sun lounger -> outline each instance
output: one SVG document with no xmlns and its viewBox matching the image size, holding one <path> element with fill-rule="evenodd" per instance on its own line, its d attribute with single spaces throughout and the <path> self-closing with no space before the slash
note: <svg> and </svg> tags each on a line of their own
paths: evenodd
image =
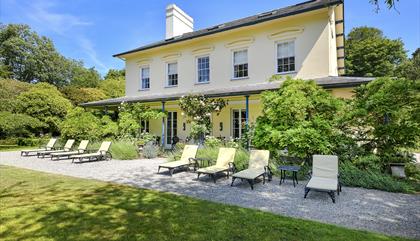
<svg viewBox="0 0 420 241">
<path fill-rule="evenodd" d="M 21 156 L 29 156 L 30 153 L 39 153 L 37 152 L 42 151 L 53 150 L 55 144 L 57 140 L 56 138 L 51 138 L 47 144 L 47 145 L 42 147 L 42 148 L 34 150 L 22 150 L 21 152 Z"/>
<path fill-rule="evenodd" d="M 335 192 L 336 190 L 338 195 L 341 190 L 341 186 L 338 179 L 338 157 L 334 155 L 314 155 L 313 158 L 312 176 L 305 188 L 305 193 L 304 198 L 306 198 L 310 190 L 314 190 L 326 192 L 329 194 L 334 204 L 335 202 Z"/>
<path fill-rule="evenodd" d="M 158 174 L 161 168 L 165 168 L 169 169 L 169 172 L 172 177 L 174 170 L 183 168 L 188 167 L 193 164 L 195 168 L 196 167 L 193 158 L 195 158 L 198 149 L 198 145 L 185 145 L 180 160 L 171 162 L 164 163 L 159 165 L 158 170 Z"/>
<path fill-rule="evenodd" d="M 269 180 L 271 180 L 271 174 L 270 170 L 268 166 L 269 158 L 269 151 L 267 150 L 251 150 L 250 153 L 250 157 L 249 162 L 248 169 L 243 170 L 232 175 L 232 181 L 231 186 L 233 186 L 233 184 L 236 178 L 238 178 L 242 180 L 246 180 L 250 183 L 251 189 L 253 189 L 254 181 L 258 178 L 262 176 L 263 178 L 263 184 L 265 184 L 265 179 L 267 175 Z"/>
<path fill-rule="evenodd" d="M 67 141 L 62 149 L 57 149 L 44 151 L 40 151 L 37 153 L 37 157 L 39 158 L 43 158 L 47 155 L 51 155 L 53 153 L 62 152 L 66 152 L 70 151 L 75 141 L 74 139 L 69 139 Z"/>
<path fill-rule="evenodd" d="M 70 156 L 71 157 L 73 163 L 76 160 L 80 161 L 78 162 L 83 162 L 84 160 L 91 161 L 109 160 L 112 159 L 112 156 L 110 152 L 109 151 L 110 145 L 111 147 L 111 142 L 107 141 L 105 141 L 104 143 L 103 141 L 97 152 L 93 153 L 82 154 L 78 155 L 74 155 Z"/>
<path fill-rule="evenodd" d="M 216 180 L 216 175 L 220 173 L 226 172 L 227 173 L 227 177 L 229 177 L 229 171 L 230 171 L 232 167 L 231 166 L 234 160 L 236 149 L 234 148 L 220 148 L 219 151 L 218 157 L 215 165 L 203 168 L 198 169 L 197 171 L 198 177 L 197 177 L 198 181 L 201 174 L 206 174 L 211 176 L 215 184 Z"/>
<path fill-rule="evenodd" d="M 50 154 L 51 160 L 55 160 L 54 159 L 58 160 L 61 158 L 69 159 L 71 157 L 69 156 L 75 155 L 82 154 L 86 151 L 89 141 L 87 140 L 82 140 L 79 145 L 77 150 L 75 151 L 56 152 Z"/>
</svg>

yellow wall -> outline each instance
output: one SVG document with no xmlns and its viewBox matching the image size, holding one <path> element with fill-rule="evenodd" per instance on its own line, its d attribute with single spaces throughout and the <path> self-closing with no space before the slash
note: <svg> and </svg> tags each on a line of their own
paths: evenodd
<svg viewBox="0 0 420 241">
<path fill-rule="evenodd" d="M 126 63 L 126 95 L 131 96 L 160 94 L 181 93 L 191 91 L 201 91 L 264 82 L 271 76 L 276 73 L 276 43 L 295 39 L 295 52 L 296 72 L 289 74 L 294 77 L 307 79 L 337 75 L 335 41 L 331 36 L 333 29 L 328 17 L 335 12 L 325 8 L 319 10 L 279 19 L 251 26 L 236 29 L 143 51 L 125 55 Z M 232 80 L 232 51 L 240 49 L 248 49 L 249 78 L 238 80 Z M 205 55 L 210 57 L 210 84 L 196 84 L 196 58 Z M 166 64 L 176 60 L 178 64 L 178 87 L 166 88 Z M 150 70 L 150 91 L 139 91 L 140 83 L 140 70 L 141 66 L 148 66 Z"/>
<path fill-rule="evenodd" d="M 353 98 L 354 94 L 354 88 L 335 88 L 330 90 L 333 96 L 342 98 L 347 99 L 349 99 Z"/>
</svg>

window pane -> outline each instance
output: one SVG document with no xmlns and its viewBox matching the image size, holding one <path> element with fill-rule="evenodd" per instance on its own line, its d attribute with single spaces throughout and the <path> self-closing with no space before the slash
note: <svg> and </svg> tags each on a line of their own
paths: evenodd
<svg viewBox="0 0 420 241">
<path fill-rule="evenodd" d="M 284 72 L 295 71 L 295 64 L 294 41 L 290 41 L 290 42 L 279 43 L 277 46 L 277 59 L 278 57 L 277 64 L 277 72 L 282 73 L 280 72 Z"/>
<path fill-rule="evenodd" d="M 235 66 L 237 64 L 244 64 L 248 62 L 247 59 L 247 50 L 241 50 L 243 51 L 238 51 L 234 52 L 234 62 Z"/>
<path fill-rule="evenodd" d="M 177 74 L 177 63 L 171 63 L 169 64 L 168 65 L 168 74 Z"/>
<path fill-rule="evenodd" d="M 209 80 L 209 58 L 208 56 L 206 57 L 201 57 L 197 59 L 197 74 L 198 78 L 197 81 L 200 82 L 208 82 Z"/>
</svg>

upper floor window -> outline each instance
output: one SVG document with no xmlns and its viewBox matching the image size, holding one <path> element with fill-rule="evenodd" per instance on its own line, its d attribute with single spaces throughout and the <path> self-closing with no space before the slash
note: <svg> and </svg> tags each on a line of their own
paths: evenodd
<svg viewBox="0 0 420 241">
<path fill-rule="evenodd" d="M 205 56 L 207 57 L 198 57 L 197 60 L 197 82 L 200 83 L 205 83 L 210 81 L 210 63 L 209 56 Z"/>
<path fill-rule="evenodd" d="M 149 89 L 150 87 L 150 68 L 148 67 L 144 67 L 142 68 L 141 69 L 141 89 Z"/>
<path fill-rule="evenodd" d="M 295 52 L 294 41 L 287 41 L 289 42 L 285 42 L 279 43 L 277 45 L 277 73 L 285 73 L 295 71 Z"/>
<path fill-rule="evenodd" d="M 168 63 L 167 66 L 167 86 L 177 86 L 178 84 L 178 78 L 177 63 L 175 62 L 173 63 Z"/>
<path fill-rule="evenodd" d="M 234 51 L 233 54 L 233 78 L 239 78 L 248 77 L 248 65 L 247 50 L 242 50 L 238 51 Z"/>
</svg>

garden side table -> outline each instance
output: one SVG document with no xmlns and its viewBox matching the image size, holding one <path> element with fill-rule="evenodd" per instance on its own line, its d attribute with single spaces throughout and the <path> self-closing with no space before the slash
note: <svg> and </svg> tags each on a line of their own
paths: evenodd
<svg viewBox="0 0 420 241">
<path fill-rule="evenodd" d="M 300 169 L 302 167 L 293 165 L 294 166 L 288 165 L 282 165 L 278 167 L 279 172 L 280 170 L 281 176 L 279 184 L 280 185 L 285 182 L 286 173 L 287 171 L 292 172 L 292 178 L 294 187 L 296 186 L 294 185 L 298 184 L 297 173 Z M 294 183 L 296 182 L 296 184 Z"/>
</svg>

